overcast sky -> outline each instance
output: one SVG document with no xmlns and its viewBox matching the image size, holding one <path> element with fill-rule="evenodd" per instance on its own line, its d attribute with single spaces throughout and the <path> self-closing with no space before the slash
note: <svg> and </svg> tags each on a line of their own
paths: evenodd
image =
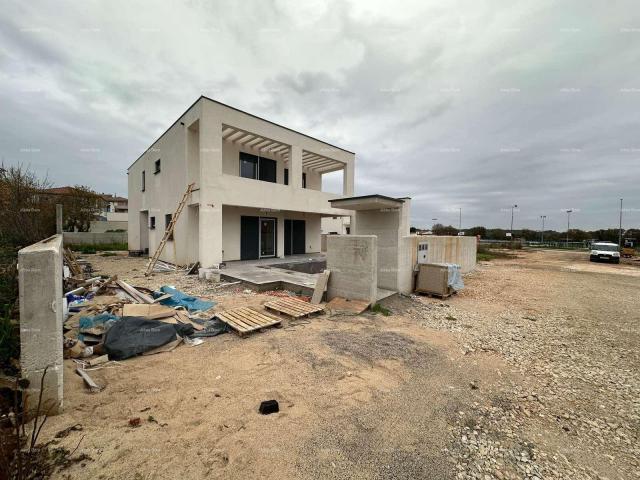
<svg viewBox="0 0 640 480">
<path fill-rule="evenodd" d="M 625 199 L 625 226 L 640 227 L 640 3 L 636 0 L 424 1 L 381 2 L 267 1 L 48 1 L 0 0 L 0 156 L 6 165 L 23 163 L 58 185 L 85 184 L 99 191 L 127 195 L 126 169 L 201 93 L 356 152 L 356 195 L 375 193 L 412 197 L 412 225 L 429 226 L 434 218 L 443 223 L 457 225 L 461 207 L 463 227 L 478 225 L 509 227 L 511 205 L 518 204 L 514 227 L 539 228 L 541 214 L 546 214 L 548 228 L 566 229 L 566 209 L 573 209 L 572 226 L 587 228 L 617 226 L 620 197 Z"/>
</svg>

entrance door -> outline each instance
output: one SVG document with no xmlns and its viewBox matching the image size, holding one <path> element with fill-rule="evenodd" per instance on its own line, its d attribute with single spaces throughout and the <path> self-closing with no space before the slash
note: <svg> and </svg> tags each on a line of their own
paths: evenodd
<svg viewBox="0 0 640 480">
<path fill-rule="evenodd" d="M 305 254 L 306 237 L 305 236 L 306 224 L 304 220 L 293 220 L 287 219 L 285 222 L 285 255 L 298 254 Z"/>
<path fill-rule="evenodd" d="M 274 257 L 276 254 L 276 219 L 272 218 L 264 218 L 260 217 L 260 257 Z"/>
<path fill-rule="evenodd" d="M 245 260 L 258 259 L 260 251 L 260 240 L 259 217 L 253 216 L 241 216 L 241 247 L 240 256 L 241 260 Z"/>
<path fill-rule="evenodd" d="M 304 254 L 306 251 L 306 236 L 305 238 L 306 222 L 303 220 L 292 220 L 292 250 L 293 254 Z"/>
</svg>

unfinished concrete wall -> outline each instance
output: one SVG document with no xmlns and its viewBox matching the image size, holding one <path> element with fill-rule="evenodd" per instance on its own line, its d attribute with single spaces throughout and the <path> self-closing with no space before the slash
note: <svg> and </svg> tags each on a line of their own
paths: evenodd
<svg viewBox="0 0 640 480">
<path fill-rule="evenodd" d="M 327 267 L 331 272 L 327 289 L 327 297 L 330 301 L 333 297 L 341 297 L 351 300 L 365 300 L 372 304 L 376 302 L 378 281 L 378 266 L 377 237 L 373 235 L 332 235 L 327 237 Z"/>
<path fill-rule="evenodd" d="M 64 240 L 65 244 L 80 245 L 92 245 L 112 243 L 127 243 L 128 237 L 128 232 L 63 232 Z"/>
<path fill-rule="evenodd" d="M 125 232 L 128 230 L 128 220 L 121 221 L 109 220 L 104 221 L 91 221 L 89 231 L 93 233 L 103 233 L 109 231 L 113 232 L 115 230 L 121 230 Z M 121 215 L 128 215 L 126 212 Z"/>
<path fill-rule="evenodd" d="M 388 209 L 357 211 L 357 235 L 373 235 L 377 236 L 378 258 L 378 286 L 384 289 L 397 290 L 398 266 L 398 253 L 399 233 L 400 209 L 389 208 Z"/>
<path fill-rule="evenodd" d="M 460 265 L 462 273 L 467 273 L 475 269 L 477 258 L 477 241 L 476 237 L 456 236 L 440 236 L 425 235 L 421 236 L 412 236 L 413 240 L 413 255 L 416 255 L 418 243 L 424 242 L 428 243 L 427 260 L 430 263 L 452 263 Z"/>
<path fill-rule="evenodd" d="M 41 411 L 56 414 L 62 410 L 63 388 L 63 290 L 62 235 L 56 235 L 20 250 L 18 254 L 19 274 L 20 330 L 22 376 L 30 381 L 28 393 L 30 399 L 28 409 L 36 409 L 40 387 L 40 383 L 44 370 L 48 367 L 44 380 Z"/>
</svg>

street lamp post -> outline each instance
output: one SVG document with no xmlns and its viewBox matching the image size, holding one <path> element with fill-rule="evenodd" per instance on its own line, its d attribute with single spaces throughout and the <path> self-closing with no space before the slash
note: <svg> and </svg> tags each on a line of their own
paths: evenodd
<svg viewBox="0 0 640 480">
<path fill-rule="evenodd" d="M 568 249 L 569 239 L 570 221 L 570 215 L 573 211 L 572 209 L 568 209 L 566 210 L 567 214 L 567 228 L 566 245 Z"/>
<path fill-rule="evenodd" d="M 620 205 L 619 222 L 619 249 L 623 248 L 622 247 L 622 225 L 623 205 L 623 200 L 621 197 L 620 201 Z"/>
<path fill-rule="evenodd" d="M 514 208 L 516 208 L 519 206 L 516 204 L 512 206 L 511 207 L 511 220 L 510 229 L 511 237 L 513 240 L 513 230 L 514 212 Z"/>
<path fill-rule="evenodd" d="M 542 220 L 541 241 L 541 243 L 544 243 L 544 234 L 545 220 L 547 216 L 545 215 L 541 215 L 540 217 Z"/>
<path fill-rule="evenodd" d="M 462 208 L 459 208 L 459 231 L 463 230 L 462 229 Z"/>
</svg>

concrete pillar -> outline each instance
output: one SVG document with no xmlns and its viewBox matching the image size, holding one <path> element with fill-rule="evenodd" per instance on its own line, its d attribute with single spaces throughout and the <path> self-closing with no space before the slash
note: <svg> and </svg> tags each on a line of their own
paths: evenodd
<svg viewBox="0 0 640 480">
<path fill-rule="evenodd" d="M 61 204 L 56 204 L 56 235 L 57 233 L 59 235 L 63 233 L 63 205 Z"/>
<path fill-rule="evenodd" d="M 276 232 L 277 245 L 276 254 L 278 258 L 285 258 L 285 238 L 284 231 L 285 233 L 284 222 L 285 222 L 284 218 L 284 214 L 280 213 L 276 216 L 277 220 L 277 234 Z"/>
<path fill-rule="evenodd" d="M 344 168 L 343 173 L 343 197 L 350 197 L 354 195 L 354 161 L 347 163 Z"/>
<path fill-rule="evenodd" d="M 42 404 L 40 413 L 56 414 L 62 412 L 63 392 L 63 290 L 62 235 L 56 235 L 18 251 L 19 277 L 20 330 L 22 376 L 29 380 L 27 409 L 32 412 L 36 410 L 43 371 L 48 367 L 43 384 Z"/>
<path fill-rule="evenodd" d="M 222 123 L 213 106 L 208 102 L 203 102 L 201 106 L 201 116 L 199 122 L 199 139 L 200 196 L 199 217 L 198 215 L 199 237 L 198 248 L 201 267 L 206 268 L 211 268 L 222 262 L 222 205 L 219 193 L 219 187 L 222 181 Z"/>
<path fill-rule="evenodd" d="M 289 186 L 292 188 L 302 188 L 302 148 L 298 146 L 292 145 L 290 151 L 291 153 L 289 163 Z"/>
</svg>

